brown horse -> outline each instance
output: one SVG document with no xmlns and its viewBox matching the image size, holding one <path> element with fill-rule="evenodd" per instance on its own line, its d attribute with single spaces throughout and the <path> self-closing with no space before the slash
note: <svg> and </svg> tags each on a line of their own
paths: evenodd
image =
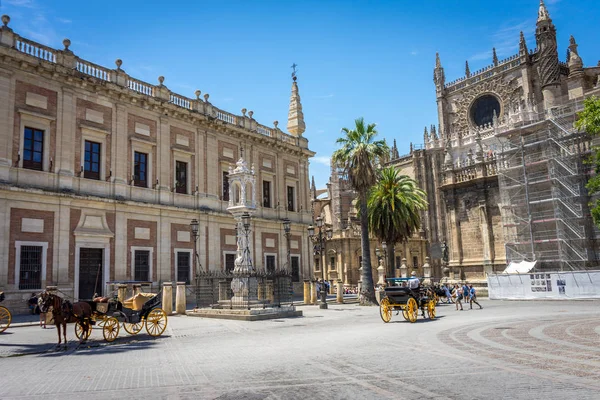
<svg viewBox="0 0 600 400">
<path fill-rule="evenodd" d="M 67 323 L 80 323 L 83 332 L 87 332 L 90 325 L 90 318 L 92 314 L 91 306 L 85 302 L 79 302 L 73 303 L 49 292 L 42 292 L 41 299 L 40 312 L 47 312 L 51 307 L 55 325 L 56 325 L 58 337 L 58 342 L 57 346 L 61 346 L 61 325 L 62 327 L 65 347 L 67 345 L 66 330 Z M 81 341 L 86 341 L 85 335 L 82 335 Z"/>
</svg>

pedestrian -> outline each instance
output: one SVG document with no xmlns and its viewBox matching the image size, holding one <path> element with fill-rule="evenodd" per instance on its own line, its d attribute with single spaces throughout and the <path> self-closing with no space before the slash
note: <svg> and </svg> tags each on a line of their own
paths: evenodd
<svg viewBox="0 0 600 400">
<path fill-rule="evenodd" d="M 470 294 L 469 302 L 470 300 L 470 309 L 472 309 L 472 304 L 474 303 L 478 305 L 481 310 L 482 308 L 482 307 L 477 301 L 476 296 L 476 292 L 475 288 L 472 287 L 472 285 L 470 285 L 469 296 Z"/>
<path fill-rule="evenodd" d="M 36 313 L 36 309 L 38 305 L 38 300 L 35 292 L 31 294 L 31 296 L 28 301 L 28 307 L 30 311 L 31 314 L 35 314 Z"/>
<path fill-rule="evenodd" d="M 448 304 L 452 303 L 452 296 L 449 289 L 447 284 L 444 284 L 443 287 L 447 300 L 447 302 Z"/>
<path fill-rule="evenodd" d="M 462 290 L 463 296 L 465 302 L 465 304 L 469 296 L 470 290 L 470 289 L 466 281 L 465 282 L 462 286 Z"/>
<path fill-rule="evenodd" d="M 46 329 L 46 312 L 42 312 L 42 298 L 41 295 L 38 299 L 38 307 L 40 311 L 40 327 L 43 327 L 41 328 Z"/>
<path fill-rule="evenodd" d="M 463 309 L 462 302 L 461 302 L 463 298 L 463 290 L 461 286 L 455 285 L 456 298 L 455 305 L 456 303 L 456 308 L 457 312 L 458 310 L 459 305 L 460 307 L 461 312 Z"/>
</svg>

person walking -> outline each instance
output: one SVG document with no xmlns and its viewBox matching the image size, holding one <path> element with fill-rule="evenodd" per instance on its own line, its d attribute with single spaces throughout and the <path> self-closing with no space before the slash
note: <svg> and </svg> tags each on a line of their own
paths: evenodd
<svg viewBox="0 0 600 400">
<path fill-rule="evenodd" d="M 482 307 L 477 301 L 476 296 L 476 292 L 475 287 L 474 289 L 472 285 L 470 285 L 469 293 L 469 297 L 470 309 L 472 309 L 472 304 L 474 303 L 478 305 L 481 310 L 482 308 Z"/>
<path fill-rule="evenodd" d="M 463 298 L 463 290 L 461 286 L 455 285 L 456 301 L 455 300 L 456 308 L 457 312 L 460 305 L 460 310 L 462 311 L 463 309 L 462 302 L 461 302 Z"/>
<path fill-rule="evenodd" d="M 36 294 L 35 292 L 31 294 L 31 296 L 28 301 L 28 308 L 29 308 L 31 315 L 36 314 L 36 310 L 38 305 L 38 299 Z"/>
<path fill-rule="evenodd" d="M 444 284 L 443 287 L 447 300 L 447 303 L 450 304 L 452 303 L 452 296 L 449 289 L 447 284 Z"/>
<path fill-rule="evenodd" d="M 42 312 L 42 298 L 41 295 L 38 299 L 38 308 L 40 311 L 39 315 L 40 317 L 40 327 L 43 327 L 41 328 L 46 329 L 46 312 Z"/>
</svg>

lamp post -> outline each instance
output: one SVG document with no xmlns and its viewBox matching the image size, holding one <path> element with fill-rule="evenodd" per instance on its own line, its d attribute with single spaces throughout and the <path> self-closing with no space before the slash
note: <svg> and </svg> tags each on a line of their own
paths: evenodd
<svg viewBox="0 0 600 400">
<path fill-rule="evenodd" d="M 199 288 L 200 284 L 199 263 L 199 257 L 197 247 L 197 240 L 199 236 L 199 223 L 197 219 L 193 219 L 190 223 L 190 230 L 193 238 L 194 244 L 194 264 L 196 288 L 196 308 L 200 307 L 199 306 L 200 298 L 200 292 Z"/>
<path fill-rule="evenodd" d="M 287 248 L 286 263 L 287 264 L 286 269 L 285 267 L 286 273 L 291 267 L 290 248 L 291 228 L 291 224 L 290 219 L 286 218 L 281 222 L 283 223 L 284 231 L 284 235 L 286 239 L 287 244 Z"/>
<path fill-rule="evenodd" d="M 315 229 L 312 225 L 308 227 L 309 236 L 314 243 L 315 241 L 318 246 L 318 252 L 322 260 L 321 264 L 322 280 L 320 291 L 321 297 L 321 304 L 318 306 L 322 309 L 328 309 L 326 297 L 327 295 L 325 281 L 325 265 L 324 261 L 323 256 L 325 249 L 325 241 L 331 239 L 333 235 L 332 229 L 326 229 L 325 235 L 323 235 L 323 217 L 317 217 L 316 220 L 317 227 L 319 228 L 318 235 L 315 235 Z"/>
</svg>

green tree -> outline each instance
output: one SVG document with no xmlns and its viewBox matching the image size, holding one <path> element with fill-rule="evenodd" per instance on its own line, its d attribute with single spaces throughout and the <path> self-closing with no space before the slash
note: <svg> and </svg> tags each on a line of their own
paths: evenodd
<svg viewBox="0 0 600 400">
<path fill-rule="evenodd" d="M 362 266 L 362 288 L 361 305 L 377 305 L 374 288 L 371 263 L 367 206 L 367 195 L 377 178 L 377 169 L 389 155 L 389 148 L 384 140 L 376 140 L 377 133 L 376 124 L 365 124 L 363 117 L 355 120 L 355 129 L 342 128 L 343 136 L 336 141 L 342 147 L 335 151 L 332 156 L 333 162 L 344 170 L 353 189 L 358 193 L 359 213 L 361 228 Z"/>
<path fill-rule="evenodd" d="M 395 167 L 391 166 L 379 170 L 377 183 L 370 191 L 367 204 L 369 226 L 371 233 L 381 241 L 385 241 L 388 247 L 387 262 L 388 267 L 386 272 L 388 276 L 392 276 L 394 263 L 394 244 L 407 240 L 414 232 L 420 228 L 420 212 L 427 207 L 426 193 L 418 187 L 416 182 L 408 176 L 402 175 Z"/>
<path fill-rule="evenodd" d="M 578 119 L 575 123 L 575 127 L 581 131 L 585 131 L 592 136 L 600 136 L 600 98 L 593 96 L 584 100 L 584 110 L 578 114 Z M 594 170 L 595 174 L 587 181 L 586 187 L 590 196 L 600 192 L 600 147 L 594 146 L 592 150 L 592 154 L 588 162 Z M 600 198 L 595 195 L 590 204 L 591 213 L 595 224 L 600 227 Z"/>
</svg>

